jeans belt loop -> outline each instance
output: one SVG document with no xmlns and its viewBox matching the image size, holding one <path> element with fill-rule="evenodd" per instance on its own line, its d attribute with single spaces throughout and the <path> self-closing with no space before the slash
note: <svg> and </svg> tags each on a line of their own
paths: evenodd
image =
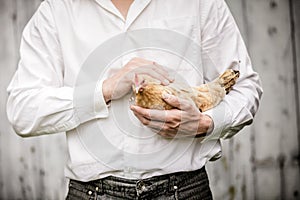
<svg viewBox="0 0 300 200">
<path fill-rule="evenodd" d="M 98 190 L 96 192 L 101 195 L 102 194 L 104 194 L 103 184 L 103 180 L 101 179 L 98 180 L 97 188 Z"/>
<path fill-rule="evenodd" d="M 176 189 L 173 187 L 177 185 L 176 180 L 176 175 L 172 174 L 174 175 L 170 175 L 169 178 L 169 192 L 174 192 Z"/>
</svg>

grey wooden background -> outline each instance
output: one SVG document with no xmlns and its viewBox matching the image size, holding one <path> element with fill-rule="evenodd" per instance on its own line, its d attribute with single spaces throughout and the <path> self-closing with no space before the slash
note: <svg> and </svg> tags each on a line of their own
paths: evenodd
<svg viewBox="0 0 300 200">
<path fill-rule="evenodd" d="M 254 68 L 260 73 L 264 88 L 264 93 L 260 109 L 252 126 L 246 128 L 232 139 L 223 141 L 224 150 L 222 159 L 208 164 L 208 168 L 211 186 L 215 199 L 260 199 L 264 200 L 273 199 L 300 199 L 300 170 L 299 166 L 300 156 L 299 150 L 300 138 L 300 115 L 299 111 L 300 97 L 300 0 L 227 0 L 243 35 L 253 62 Z M 0 199 L 63 199 L 64 195 L 63 190 L 65 183 L 63 175 L 63 167 L 65 160 L 65 137 L 61 135 L 44 136 L 33 138 L 22 139 L 14 133 L 7 120 L 5 112 L 5 106 L 7 97 L 6 88 L 16 68 L 19 55 L 18 50 L 22 29 L 39 4 L 41 0 L 0 0 L 0 117 Z"/>
</svg>

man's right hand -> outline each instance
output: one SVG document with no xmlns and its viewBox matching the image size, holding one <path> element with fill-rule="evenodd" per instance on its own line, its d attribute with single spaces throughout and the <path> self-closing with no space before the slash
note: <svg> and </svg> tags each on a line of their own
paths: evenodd
<svg viewBox="0 0 300 200">
<path fill-rule="evenodd" d="M 118 99 L 125 95 L 131 90 L 135 75 L 136 73 L 137 75 L 142 74 L 147 75 L 161 82 L 162 85 L 167 85 L 174 80 L 169 76 L 168 71 L 161 66 L 152 61 L 147 60 L 140 58 L 133 58 L 123 67 L 110 77 L 103 82 L 102 90 L 105 101 L 107 102 L 111 100 Z"/>
</svg>

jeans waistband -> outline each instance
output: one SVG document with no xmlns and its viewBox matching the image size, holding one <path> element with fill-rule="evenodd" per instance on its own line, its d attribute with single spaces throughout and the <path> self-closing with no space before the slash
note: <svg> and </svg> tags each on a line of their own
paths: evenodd
<svg viewBox="0 0 300 200">
<path fill-rule="evenodd" d="M 72 187 L 87 194 L 92 197 L 96 195 L 106 194 L 123 197 L 125 196 L 129 199 L 135 199 L 141 197 L 142 199 L 147 197 L 148 193 L 152 196 L 168 193 L 174 193 L 177 189 L 177 184 L 184 181 L 193 179 L 196 177 L 205 180 L 207 179 L 207 175 L 204 167 L 198 170 L 186 172 L 179 172 L 157 176 L 152 177 L 144 179 L 127 179 L 118 177 L 110 176 L 100 179 L 88 182 L 83 182 L 75 180 L 70 180 L 70 187 Z"/>
</svg>

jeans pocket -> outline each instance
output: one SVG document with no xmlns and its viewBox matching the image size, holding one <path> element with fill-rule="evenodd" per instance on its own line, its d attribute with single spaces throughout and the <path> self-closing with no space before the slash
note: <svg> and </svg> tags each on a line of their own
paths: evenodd
<svg viewBox="0 0 300 200">
<path fill-rule="evenodd" d="M 85 186 L 71 180 L 69 184 L 69 190 L 67 195 L 66 200 L 77 200 L 94 199 L 95 193 L 91 191 L 88 191 L 85 187 Z"/>
<path fill-rule="evenodd" d="M 89 196 L 84 192 L 71 187 L 69 187 L 69 190 L 67 195 L 66 200 L 78 200 L 85 199 L 89 199 Z"/>
</svg>

